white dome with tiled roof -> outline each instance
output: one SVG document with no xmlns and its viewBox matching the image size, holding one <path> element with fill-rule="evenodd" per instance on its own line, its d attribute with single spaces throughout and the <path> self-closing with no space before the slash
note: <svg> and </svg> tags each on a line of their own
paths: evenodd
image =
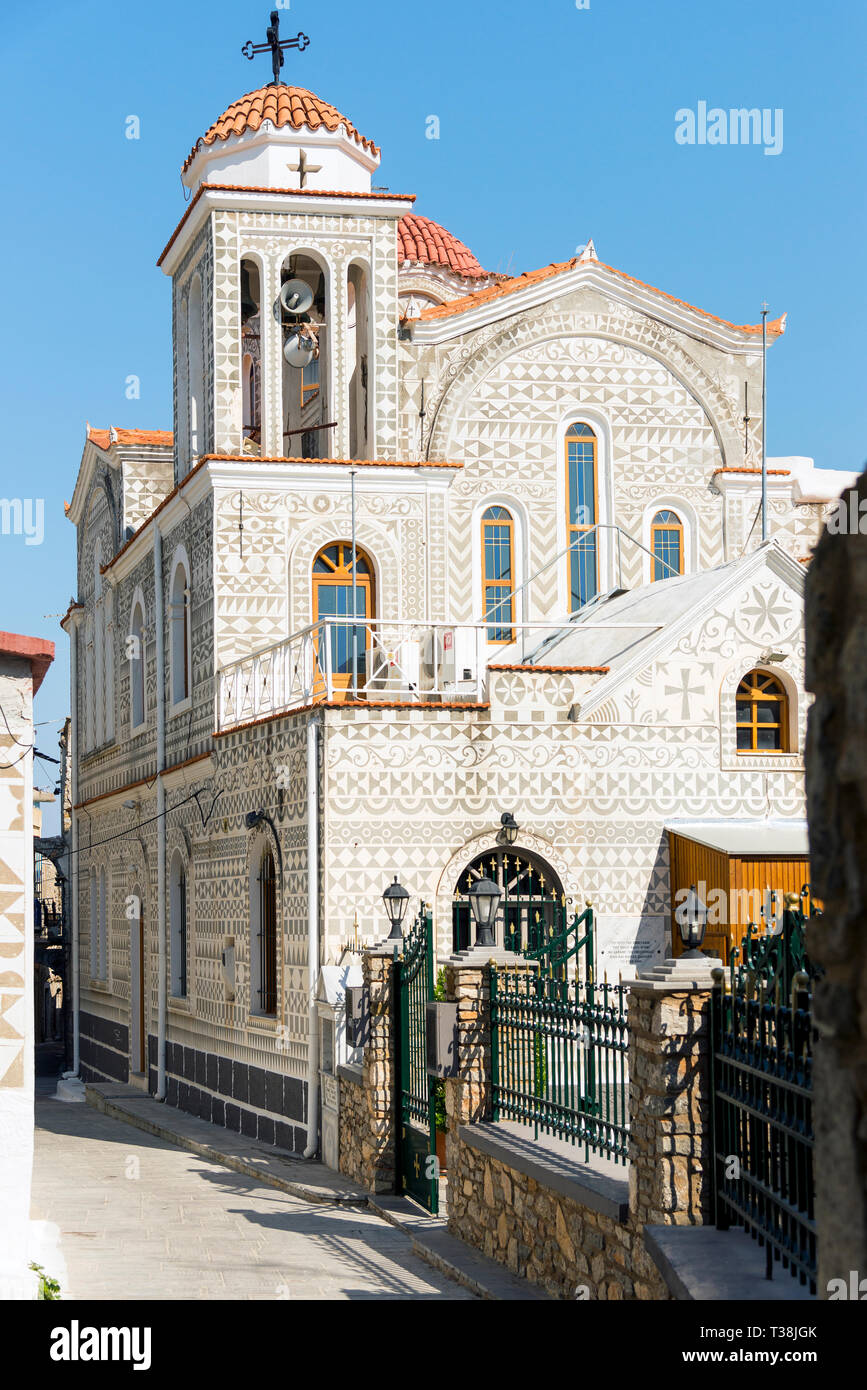
<svg viewBox="0 0 867 1390">
<path fill-rule="evenodd" d="M 184 183 L 193 190 L 203 182 L 251 188 L 370 192 L 372 174 L 380 163 L 380 151 L 373 141 L 362 135 L 350 119 L 306 89 L 272 83 L 236 99 L 194 144 L 181 169 Z"/>
</svg>

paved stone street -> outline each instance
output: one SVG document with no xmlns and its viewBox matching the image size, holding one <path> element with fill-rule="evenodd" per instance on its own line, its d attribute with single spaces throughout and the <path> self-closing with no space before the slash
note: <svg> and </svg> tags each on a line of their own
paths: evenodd
<svg viewBox="0 0 867 1390">
<path fill-rule="evenodd" d="M 412 1249 L 409 1237 L 367 1210 L 311 1204 L 191 1154 L 83 1104 L 67 1104 L 49 1098 L 53 1085 L 47 1078 L 39 1083 L 32 1217 L 59 1227 L 59 1248 L 53 1269 L 49 1247 L 41 1259 L 47 1273 L 61 1277 L 63 1299 L 469 1299 L 473 1295 L 426 1264 Z"/>
</svg>

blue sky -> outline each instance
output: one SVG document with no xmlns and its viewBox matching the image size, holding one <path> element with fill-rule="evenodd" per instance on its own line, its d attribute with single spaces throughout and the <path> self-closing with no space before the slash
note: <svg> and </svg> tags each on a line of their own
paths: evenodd
<svg viewBox="0 0 867 1390">
<path fill-rule="evenodd" d="M 417 208 L 465 239 L 487 268 L 518 272 L 568 257 L 591 235 L 601 259 L 733 322 L 759 322 L 761 302 L 789 315 L 787 335 L 769 356 L 769 453 L 812 455 L 822 467 L 860 469 L 865 461 L 865 120 L 863 54 L 867 49 L 867 11 L 850 0 L 741 0 L 685 5 L 679 0 L 551 0 L 439 0 L 433 5 L 347 0 L 293 0 L 281 9 L 281 33 L 308 32 L 312 45 L 303 55 L 289 54 L 283 76 L 331 101 L 384 149 L 379 182 L 418 196 Z M 54 727 L 68 708 L 66 639 L 56 623 L 74 589 L 74 533 L 62 510 L 74 487 L 86 424 L 171 428 L 170 286 L 154 262 L 184 209 L 179 167 L 193 142 L 231 101 L 271 78 L 268 58 L 243 59 L 241 44 L 265 39 L 269 0 L 153 0 L 138 4 L 50 2 L 4 12 L 2 74 L 5 111 L 29 117 L 7 125 L 4 152 L 5 215 L 0 223 L 11 325 L 0 350 L 6 440 L 1 495 L 45 499 L 45 543 L 0 534 L 0 628 L 54 638 L 59 656 L 37 700 L 40 748 L 56 753 Z M 675 112 L 707 106 L 783 109 L 783 150 L 770 157 L 759 147 L 677 144 Z M 128 375 L 141 378 L 140 400 L 125 399 Z M 140 117 L 141 139 L 124 138 L 129 115 Z M 440 117 L 440 140 L 425 139 L 428 116 Z"/>
</svg>

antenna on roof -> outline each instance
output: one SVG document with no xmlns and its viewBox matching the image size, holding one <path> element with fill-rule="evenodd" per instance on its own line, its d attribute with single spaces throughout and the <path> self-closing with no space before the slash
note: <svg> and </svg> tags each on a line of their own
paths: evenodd
<svg viewBox="0 0 867 1390">
<path fill-rule="evenodd" d="M 766 372 L 767 350 L 767 324 L 768 306 L 767 302 L 763 302 L 762 309 L 762 460 L 761 524 L 762 542 L 768 540 L 767 471 L 766 438 Z"/>
</svg>

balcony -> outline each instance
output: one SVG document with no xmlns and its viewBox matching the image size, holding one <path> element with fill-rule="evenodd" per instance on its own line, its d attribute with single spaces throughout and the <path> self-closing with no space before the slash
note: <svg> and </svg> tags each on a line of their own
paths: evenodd
<svg viewBox="0 0 867 1390">
<path fill-rule="evenodd" d="M 321 703 L 404 703 L 418 705 L 485 704 L 490 664 L 520 664 L 558 633 L 574 625 L 545 623 L 499 625 L 495 622 L 463 625 L 382 620 L 350 622 L 340 619 L 325 619 L 272 646 L 221 668 L 217 674 L 217 732 Z"/>
</svg>

